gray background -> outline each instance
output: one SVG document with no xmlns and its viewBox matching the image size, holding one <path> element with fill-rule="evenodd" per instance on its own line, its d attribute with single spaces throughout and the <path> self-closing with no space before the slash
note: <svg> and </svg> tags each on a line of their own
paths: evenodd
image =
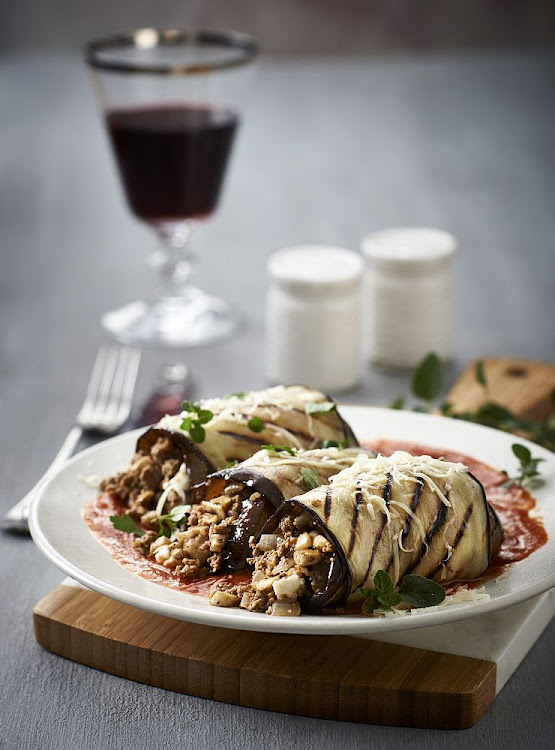
<svg viewBox="0 0 555 750">
<path fill-rule="evenodd" d="M 310 60 L 267 58 L 260 66 L 250 110 L 233 159 L 221 209 L 198 234 L 199 284 L 233 302 L 247 318 L 243 334 L 232 343 L 180 355 L 194 372 L 196 397 L 264 385 L 264 260 L 275 248 L 299 242 L 331 242 L 356 249 L 363 234 L 388 225 L 419 224 L 446 227 L 458 236 L 456 357 L 449 374 L 451 381 L 470 358 L 491 354 L 553 360 L 554 241 L 553 98 L 555 55 L 547 50 L 524 49 L 550 40 L 545 5 L 536 2 L 533 16 L 516 4 L 483 3 L 490 15 L 508 7 L 507 26 L 474 42 L 456 23 L 431 47 L 451 50 L 421 57 L 407 56 L 407 49 L 423 47 L 411 30 L 406 40 L 381 13 L 371 31 L 389 41 L 357 43 L 351 51 L 388 50 L 388 57 L 313 56 Z M 0 417 L 1 505 L 4 510 L 25 493 L 47 467 L 79 407 L 98 344 L 103 340 L 98 318 L 103 311 L 148 290 L 150 278 L 143 259 L 156 246 L 152 234 L 127 214 L 85 71 L 74 49 L 87 34 L 131 24 L 129 4 L 102 3 L 77 11 L 74 3 L 30 3 L 4 5 L 4 53 L 0 68 Z M 553 731 L 553 654 L 555 627 L 545 634 L 476 728 L 451 733 L 333 723 L 226 706 L 138 685 L 67 662 L 41 650 L 32 640 L 31 605 L 62 578 L 42 557 L 29 539 L 0 536 L 1 571 L 0 710 L 2 748 L 137 748 L 157 746 L 212 747 L 401 747 L 547 747 Z M 313 3 L 298 3 L 304 11 L 282 4 L 293 16 L 286 23 L 318 19 L 321 28 L 315 40 L 290 40 L 290 49 L 321 53 L 326 37 L 330 51 L 348 53 L 332 26 L 354 25 L 325 2 L 317 13 Z M 406 390 L 407 377 L 366 370 L 360 388 L 343 399 L 347 401 L 382 405 Z M 249 3 L 239 3 L 235 24 L 229 2 L 222 23 L 262 32 L 271 50 L 286 52 L 266 15 L 243 16 Z M 145 399 L 169 354 L 149 351 L 144 359 L 137 399 Z M 153 5 L 137 2 L 138 23 L 153 22 Z M 160 15 L 178 22 L 176 6 L 160 3 Z M 509 41 L 522 49 L 491 52 Z M 470 55 L 465 49 L 479 45 L 490 49 Z M 205 14 L 198 2 L 187 9 Z"/>
<path fill-rule="evenodd" d="M 55 49 L 75 47 L 88 37 L 130 27 L 204 25 L 241 29 L 257 36 L 268 54 L 395 54 L 400 50 L 434 52 L 438 50 L 477 49 L 493 49 L 510 46 L 528 48 L 555 42 L 555 8 L 551 0 L 190 0 L 184 3 L 173 0 L 50 0 L 19 0 L 2 4 L 0 31 L 0 49 Z"/>
</svg>

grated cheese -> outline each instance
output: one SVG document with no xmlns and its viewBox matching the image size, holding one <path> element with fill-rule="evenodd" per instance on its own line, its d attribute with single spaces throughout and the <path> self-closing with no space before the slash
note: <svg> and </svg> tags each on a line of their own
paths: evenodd
<svg viewBox="0 0 555 750">
<path fill-rule="evenodd" d="M 163 484 L 163 491 L 158 501 L 156 508 L 156 513 L 158 516 L 162 515 L 162 512 L 167 499 L 171 491 L 174 491 L 180 498 L 184 504 L 186 497 L 186 492 L 190 487 L 190 477 L 185 463 L 183 462 L 174 476 Z"/>
<path fill-rule="evenodd" d="M 98 489 L 100 486 L 101 479 L 96 475 L 85 476 L 78 473 L 77 479 L 89 487 L 96 489 Z"/>
<path fill-rule="evenodd" d="M 310 467 L 316 470 L 322 469 L 322 463 L 325 463 L 325 468 L 335 470 L 339 473 L 352 465 L 353 461 L 367 456 L 367 454 L 358 454 L 355 459 L 353 456 L 341 456 L 341 451 L 337 448 L 330 448 L 326 449 L 319 449 L 307 451 L 301 450 L 297 450 L 294 455 L 284 452 L 278 452 L 265 449 L 258 452 L 248 459 L 242 462 L 241 466 L 254 466 L 261 463 L 270 464 L 273 466 L 295 466 Z"/>
<path fill-rule="evenodd" d="M 391 476 L 391 484 L 399 484 L 403 481 L 422 480 L 442 501 L 449 508 L 451 504 L 434 479 L 443 479 L 447 485 L 455 473 L 465 473 L 469 470 L 464 464 L 447 462 L 427 456 L 415 456 L 403 451 L 397 451 L 388 457 L 380 455 L 373 459 L 366 458 L 356 462 L 349 468 L 334 477 L 331 481 L 335 487 L 355 490 L 359 486 L 369 492 L 381 490 Z M 383 498 L 373 493 L 371 499 L 379 499 L 383 502 Z"/>
</svg>

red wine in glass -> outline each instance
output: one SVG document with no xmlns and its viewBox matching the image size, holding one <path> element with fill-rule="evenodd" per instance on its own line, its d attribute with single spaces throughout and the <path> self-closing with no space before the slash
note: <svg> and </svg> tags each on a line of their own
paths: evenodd
<svg viewBox="0 0 555 750">
<path fill-rule="evenodd" d="M 105 115 L 120 172 L 131 209 L 136 216 L 147 222 L 156 223 L 205 218 L 213 212 L 217 203 L 238 120 L 236 113 L 229 109 L 197 105 L 181 104 L 110 110 Z"/>
</svg>

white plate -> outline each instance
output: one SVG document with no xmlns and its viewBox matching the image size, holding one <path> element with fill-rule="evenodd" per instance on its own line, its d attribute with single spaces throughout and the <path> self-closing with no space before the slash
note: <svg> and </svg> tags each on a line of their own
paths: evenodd
<svg viewBox="0 0 555 750">
<path fill-rule="evenodd" d="M 137 430 L 108 440 L 77 455 L 43 485 L 32 506 L 30 524 L 33 539 L 44 555 L 66 574 L 93 590 L 127 604 L 170 617 L 216 626 L 246 630 L 311 634 L 366 634 L 423 627 L 451 622 L 495 611 L 518 603 L 541 593 L 555 585 L 555 556 L 552 541 L 510 568 L 507 578 L 485 584 L 490 601 L 447 606 L 435 611 L 418 610 L 413 614 L 402 617 L 326 616 L 272 617 L 242 610 L 211 607 L 206 599 L 174 590 L 144 579 L 119 565 L 93 536 L 80 516 L 81 510 L 95 492 L 82 481 L 84 476 L 109 476 L 120 470 L 133 454 L 137 437 L 143 430 Z M 443 417 L 377 408 L 346 406 L 340 409 L 362 441 L 383 437 L 417 442 L 425 445 L 458 451 L 477 458 L 485 463 L 514 472 L 518 465 L 510 449 L 515 437 L 499 431 Z M 536 455 L 546 459 L 540 468 L 547 482 L 533 494 L 544 514 L 544 521 L 550 540 L 555 536 L 555 454 L 519 438 Z"/>
</svg>

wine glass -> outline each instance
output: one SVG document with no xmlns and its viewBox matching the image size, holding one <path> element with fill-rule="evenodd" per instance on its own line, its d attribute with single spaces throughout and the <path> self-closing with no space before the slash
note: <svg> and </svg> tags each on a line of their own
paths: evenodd
<svg viewBox="0 0 555 750">
<path fill-rule="evenodd" d="M 244 92 L 245 69 L 258 53 L 258 46 L 251 37 L 238 32 L 196 29 L 186 30 L 144 28 L 95 40 L 86 46 L 86 59 L 92 71 L 129 208 L 134 215 L 154 228 L 161 240 L 161 248 L 150 257 L 150 264 L 158 271 L 158 283 L 148 300 L 136 301 L 105 314 L 102 319 L 103 326 L 111 335 L 122 342 L 150 346 L 188 347 L 217 342 L 229 337 L 236 328 L 237 318 L 224 301 L 209 296 L 189 283 L 191 264 L 190 236 L 195 225 L 212 215 L 217 205 L 228 160 L 239 121 L 238 105 Z"/>
</svg>

